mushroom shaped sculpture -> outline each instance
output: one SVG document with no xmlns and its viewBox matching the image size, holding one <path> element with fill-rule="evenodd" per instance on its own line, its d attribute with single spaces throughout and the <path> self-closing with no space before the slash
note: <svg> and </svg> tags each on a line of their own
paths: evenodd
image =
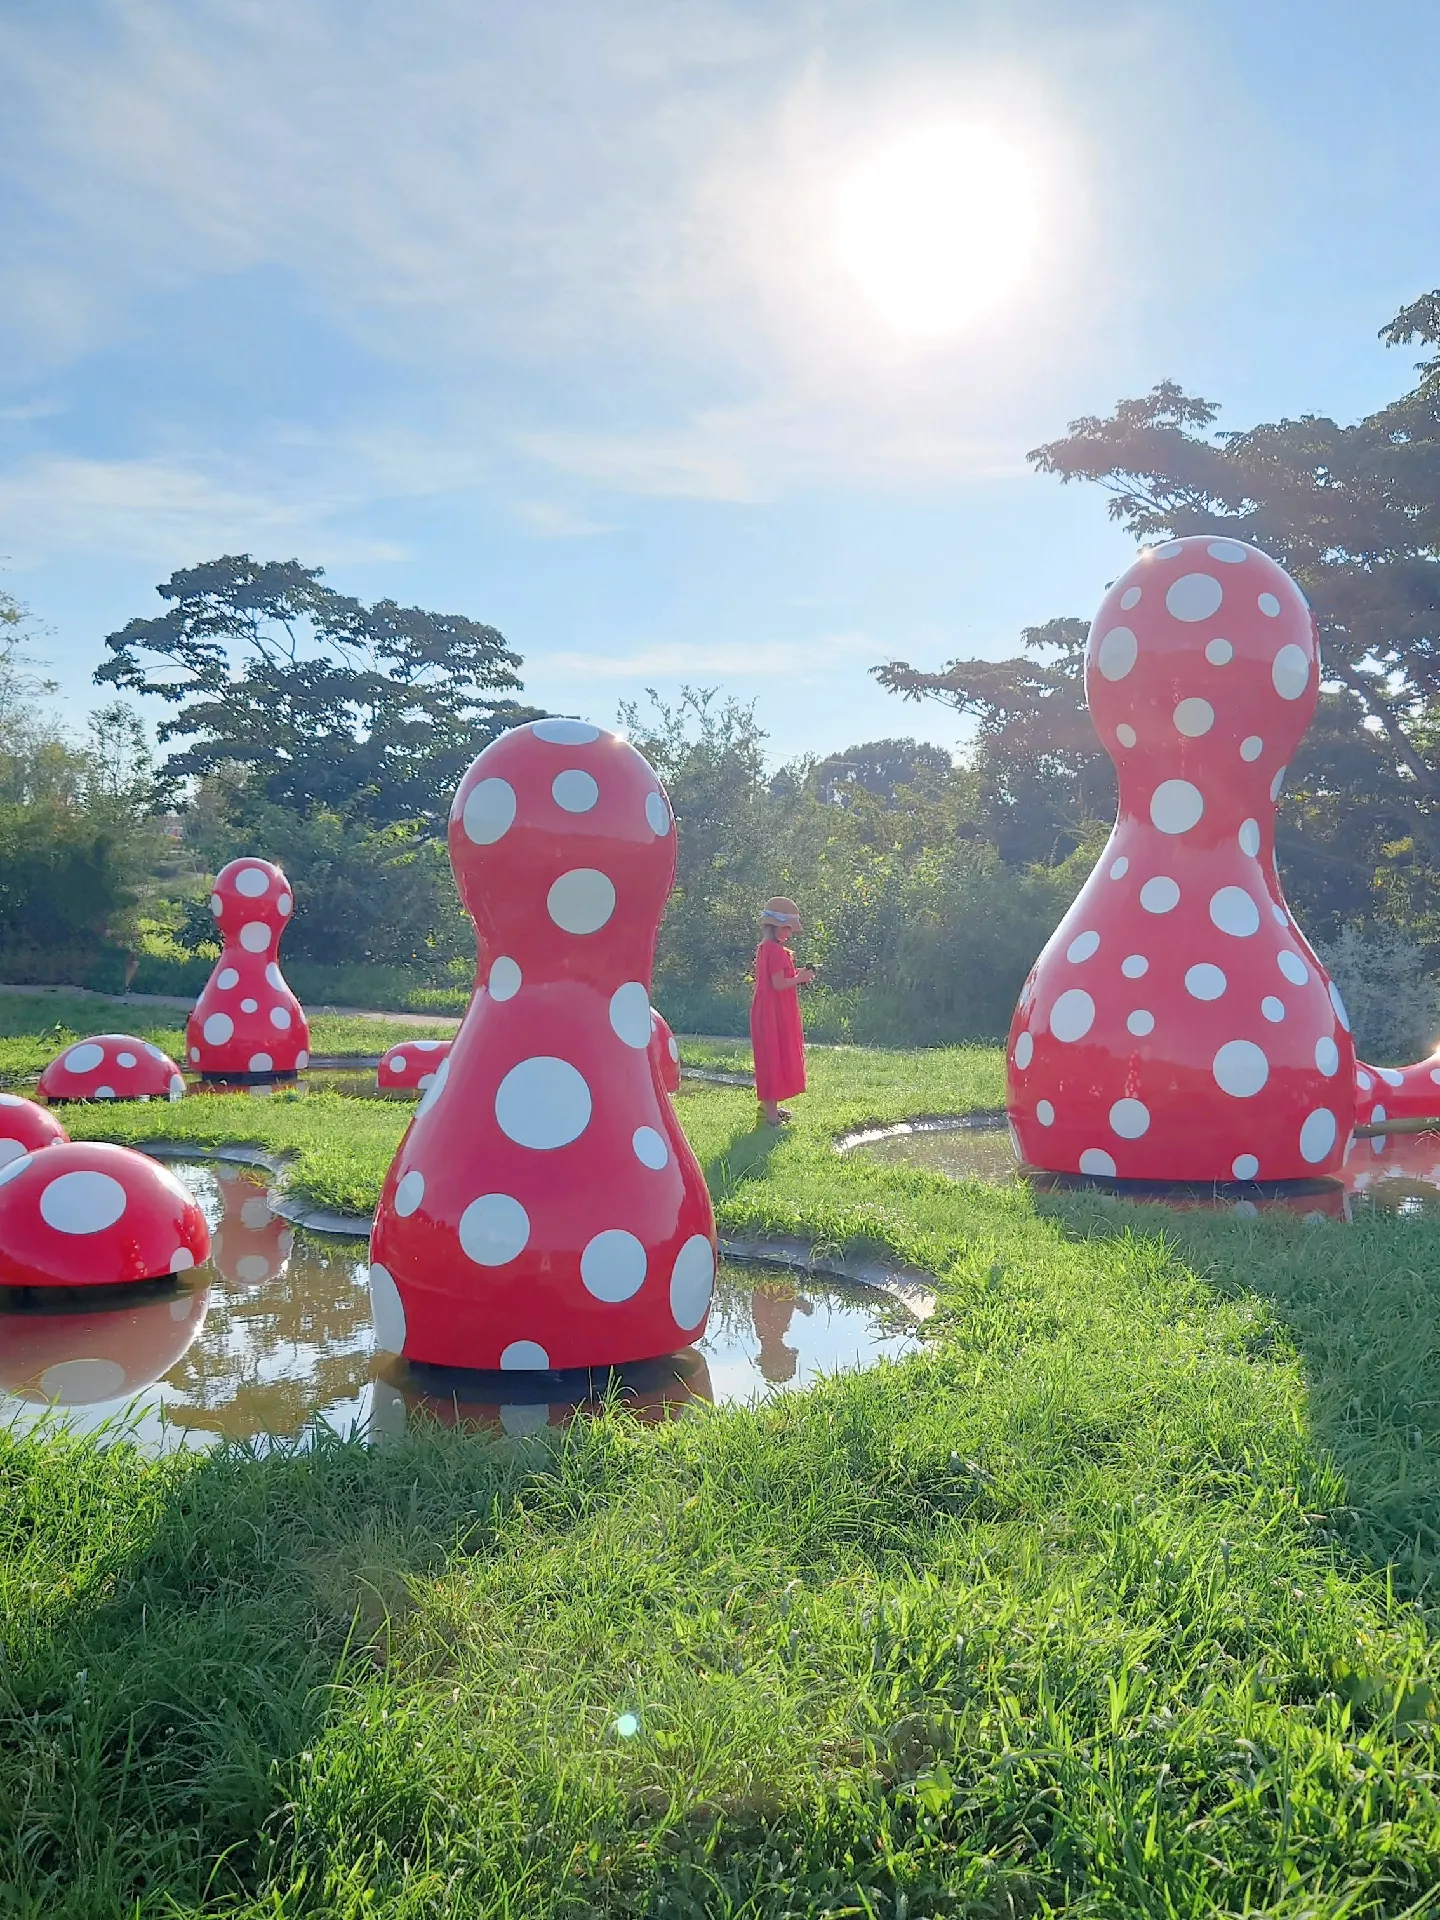
<svg viewBox="0 0 1440 1920">
<path fill-rule="evenodd" d="M 68 1140 L 68 1134 L 55 1117 L 36 1103 L 15 1094 L 0 1092 L 0 1168 L 25 1154 Z"/>
<path fill-rule="evenodd" d="M 652 1061 L 664 1090 L 672 1096 L 679 1092 L 681 1083 L 680 1055 L 675 1035 L 661 1014 L 652 1008 L 651 1012 L 652 1028 L 650 1048 Z"/>
<path fill-rule="evenodd" d="M 1380 1125 L 1389 1122 L 1427 1120 L 1440 1117 L 1440 1050 L 1430 1057 L 1402 1068 L 1375 1067 L 1356 1059 L 1357 1123 Z"/>
<path fill-rule="evenodd" d="M 487 967 L 449 1054 L 423 1098 L 385 1181 L 371 1244 L 371 1296 L 379 1346 L 414 1361 L 516 1372 L 621 1364 L 673 1352 L 701 1335 L 716 1275 L 713 1215 L 700 1168 L 652 1068 L 649 987 L 656 932 L 675 873 L 674 816 L 655 772 L 631 744 L 588 723 L 555 719 L 515 728 L 488 747 L 464 774 L 450 816 L 450 858 Z"/>
<path fill-rule="evenodd" d="M 383 1053 L 377 1069 L 377 1087 L 383 1090 L 423 1091 L 429 1086 L 444 1059 L 448 1056 L 453 1042 L 446 1040 L 421 1039 L 396 1043 Z"/>
<path fill-rule="evenodd" d="M 211 1238 L 204 1214 L 191 1192 L 156 1162 L 120 1145 L 66 1142 L 14 1159 L 0 1169 L 0 1286 L 77 1288 L 152 1280 L 185 1271 L 207 1259 Z"/>
<path fill-rule="evenodd" d="M 219 1276 L 238 1287 L 258 1286 L 285 1276 L 294 1244 L 294 1232 L 287 1221 L 273 1211 L 266 1188 L 235 1167 L 221 1164 L 214 1168 L 223 1213 L 212 1234 L 210 1261 Z"/>
<path fill-rule="evenodd" d="M 423 1379 L 402 1362 L 382 1361 L 377 1369 L 372 1396 L 372 1430 L 397 1438 L 409 1426 L 439 1425 L 515 1439 L 601 1415 L 612 1404 L 644 1425 L 658 1425 L 680 1416 L 698 1402 L 713 1403 L 714 1391 L 705 1356 L 694 1348 L 611 1373 L 579 1371 L 563 1376 L 529 1380 L 502 1375 L 436 1376 Z"/>
<path fill-rule="evenodd" d="M 185 1094 L 185 1083 L 177 1065 L 162 1049 L 128 1034 L 100 1034 L 75 1042 L 49 1063 L 40 1077 L 37 1091 L 50 1102 L 121 1100 L 180 1099 Z"/>
<path fill-rule="evenodd" d="M 23 1401 L 77 1407 L 128 1399 L 145 1390 L 175 1366 L 197 1337 L 205 1320 L 209 1291 L 204 1287 L 80 1312 L 0 1312 L 0 1389 Z"/>
<path fill-rule="evenodd" d="M 268 1079 L 297 1072 L 309 1063 L 309 1034 L 305 1014 L 278 967 L 278 943 L 293 911 L 293 894 L 281 868 L 257 857 L 230 861 L 215 879 L 210 904 L 222 942 L 222 953 L 188 1020 L 186 1038 L 188 1061 L 207 1079 Z"/>
</svg>

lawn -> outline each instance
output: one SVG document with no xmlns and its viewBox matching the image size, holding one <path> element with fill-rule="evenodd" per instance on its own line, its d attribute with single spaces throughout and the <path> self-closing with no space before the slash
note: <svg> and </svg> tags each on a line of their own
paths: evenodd
<svg viewBox="0 0 1440 1920">
<path fill-rule="evenodd" d="M 834 1136 L 863 1122 L 996 1105 L 1002 1065 L 995 1049 L 900 1053 L 818 1049 L 793 1133 L 757 1133 L 751 1093 L 689 1082 L 678 1106 L 711 1180 L 723 1229 L 881 1246 L 935 1273 L 941 1305 L 922 1356 L 762 1405 L 645 1429 L 623 1416 L 511 1444 L 431 1429 L 376 1449 L 332 1440 L 263 1459 L 238 1449 L 161 1461 L 46 1437 L 0 1444 L 0 1916 L 404 1916 L 884 1916 L 1348 1916 L 1440 1913 L 1439 1662 L 1433 1640 L 1440 1532 L 1440 1227 L 1422 1216 L 1317 1226 L 1040 1197 L 835 1155 Z M 330 1206 L 368 1206 L 406 1114 L 387 1103 L 232 1095 L 162 1107 L 86 1110 L 77 1132 L 252 1141 L 294 1154 L 294 1182 Z"/>
</svg>

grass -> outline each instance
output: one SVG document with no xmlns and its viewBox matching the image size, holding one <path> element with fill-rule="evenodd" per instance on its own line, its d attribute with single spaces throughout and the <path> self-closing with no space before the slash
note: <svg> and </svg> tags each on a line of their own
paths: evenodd
<svg viewBox="0 0 1440 1920">
<path fill-rule="evenodd" d="M 1434 1334 L 1440 1228 L 1425 1218 L 1372 1217 L 1349 1229 L 1039 1197 L 834 1155 L 834 1134 L 867 1121 L 996 1104 L 1002 1067 L 994 1050 L 893 1054 L 818 1050 L 792 1133 L 757 1134 L 748 1091 L 687 1085 L 679 1110 L 708 1170 L 724 1226 L 883 1246 L 936 1272 L 941 1305 L 924 1355 L 763 1405 L 645 1429 L 623 1416 L 507 1445 L 434 1428 L 376 1449 L 333 1440 L 260 1458 L 238 1448 L 156 1462 L 51 1435 L 0 1444 L 0 1916 L 198 1917 L 687 1916 L 769 1920 L 790 1916 L 1274 1916 L 1276 1920 L 1440 1914 L 1435 1603 L 1440 1551 L 1440 1346 Z M 405 1111 L 371 1101 L 220 1096 L 167 1108 L 85 1110 L 113 1138 L 184 1129 L 295 1149 L 297 1178 L 330 1204 L 371 1195 Z"/>
</svg>

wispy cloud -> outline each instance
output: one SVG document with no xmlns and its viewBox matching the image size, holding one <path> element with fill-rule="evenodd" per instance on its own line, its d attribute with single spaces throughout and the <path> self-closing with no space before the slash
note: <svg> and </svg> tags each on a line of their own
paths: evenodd
<svg viewBox="0 0 1440 1920">
<path fill-rule="evenodd" d="M 631 652 L 605 654 L 562 651 L 532 655 L 528 668 L 538 675 L 561 676 L 578 681 L 601 680 L 644 681 L 647 676 L 665 680 L 708 675 L 797 679 L 811 679 L 831 672 L 838 663 L 873 659 L 878 651 L 875 639 L 862 633 L 838 633 L 808 641 L 764 642 L 710 642 L 664 641 L 641 646 Z"/>
</svg>

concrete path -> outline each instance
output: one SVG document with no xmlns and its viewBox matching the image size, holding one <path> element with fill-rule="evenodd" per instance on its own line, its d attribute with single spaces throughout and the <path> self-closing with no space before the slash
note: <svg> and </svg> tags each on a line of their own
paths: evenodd
<svg viewBox="0 0 1440 1920">
<path fill-rule="evenodd" d="M 75 986 L 21 985 L 0 984 L 0 993 L 36 997 L 75 997 L 123 1007 L 191 1010 L 195 996 L 184 996 L 129 993 L 117 996 Z M 323 1004 L 308 1006 L 306 1010 L 312 1016 L 325 1015 L 391 1022 L 403 1026 L 419 1027 L 437 1025 L 458 1029 L 460 1016 L 381 1011 Z"/>
</svg>

